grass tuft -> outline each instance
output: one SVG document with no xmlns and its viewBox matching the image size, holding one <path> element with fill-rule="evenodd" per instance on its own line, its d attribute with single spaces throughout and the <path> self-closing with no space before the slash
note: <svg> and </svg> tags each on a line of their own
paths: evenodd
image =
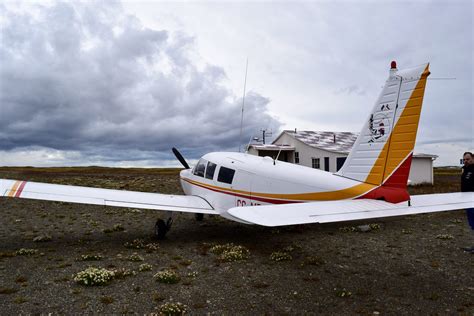
<svg viewBox="0 0 474 316">
<path fill-rule="evenodd" d="M 47 234 L 42 234 L 44 235 L 40 235 L 33 238 L 33 242 L 48 242 L 52 240 L 52 237 L 51 236 Z"/>
<path fill-rule="evenodd" d="M 99 261 L 103 259 L 103 257 L 99 254 L 85 254 L 80 256 L 80 261 Z"/>
<path fill-rule="evenodd" d="M 7 295 L 12 294 L 18 292 L 18 289 L 12 288 L 6 288 L 2 287 L 1 289 L 0 287 L 0 294 L 5 294 Z"/>
<path fill-rule="evenodd" d="M 285 261 L 289 261 L 293 259 L 291 255 L 289 253 L 280 251 L 275 251 L 277 252 L 273 252 L 270 256 L 270 259 L 273 261 L 278 262 Z"/>
<path fill-rule="evenodd" d="M 116 224 L 111 228 L 109 228 L 103 229 L 103 232 L 107 234 L 109 233 L 118 232 L 124 231 L 126 229 L 120 224 Z"/>
<path fill-rule="evenodd" d="M 106 304 L 106 305 L 110 304 L 114 302 L 114 299 L 112 297 L 108 296 L 101 296 L 100 299 L 101 303 Z"/>
<path fill-rule="evenodd" d="M 440 234 L 436 236 L 436 239 L 447 240 L 455 239 L 454 238 L 454 236 L 450 234 Z"/>
</svg>

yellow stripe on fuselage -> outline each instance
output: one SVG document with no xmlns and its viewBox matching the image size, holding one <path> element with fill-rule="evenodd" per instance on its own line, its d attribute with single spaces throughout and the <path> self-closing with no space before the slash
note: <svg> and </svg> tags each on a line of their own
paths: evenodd
<svg viewBox="0 0 474 316">
<path fill-rule="evenodd" d="M 231 193 L 245 195 L 258 198 L 267 198 L 291 201 L 316 201 L 335 200 L 350 199 L 355 198 L 364 194 L 377 187 L 370 184 L 363 183 L 344 189 L 332 191 L 286 194 L 267 193 L 259 192 L 253 192 L 221 187 L 207 184 L 187 178 L 182 178 L 186 181 L 190 183 L 213 190 L 218 190 L 227 193 Z"/>
</svg>

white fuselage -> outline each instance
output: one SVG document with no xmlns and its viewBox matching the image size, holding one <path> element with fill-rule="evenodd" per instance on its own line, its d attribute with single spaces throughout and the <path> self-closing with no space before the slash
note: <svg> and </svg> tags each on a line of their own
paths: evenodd
<svg viewBox="0 0 474 316">
<path fill-rule="evenodd" d="M 245 206 L 305 202 L 319 200 L 350 199 L 355 198 L 373 188 L 372 186 L 327 172 L 281 161 L 275 161 L 269 157 L 260 157 L 244 153 L 218 152 L 204 155 L 194 168 L 181 171 L 180 178 L 182 187 L 186 195 L 200 196 L 210 203 L 213 208 L 222 213 L 235 206 Z"/>
</svg>

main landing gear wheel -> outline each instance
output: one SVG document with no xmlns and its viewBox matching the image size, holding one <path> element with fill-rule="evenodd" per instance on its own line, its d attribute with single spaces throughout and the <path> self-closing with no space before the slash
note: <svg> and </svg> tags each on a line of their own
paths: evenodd
<svg viewBox="0 0 474 316">
<path fill-rule="evenodd" d="M 204 215 L 205 214 L 199 213 L 195 213 L 195 217 L 196 221 L 203 221 Z"/>
<path fill-rule="evenodd" d="M 158 219 L 155 225 L 154 232 L 156 238 L 160 240 L 164 239 L 166 235 L 166 233 L 170 230 L 172 223 L 172 218 L 170 218 L 165 222 L 164 220 L 160 219 Z"/>
</svg>

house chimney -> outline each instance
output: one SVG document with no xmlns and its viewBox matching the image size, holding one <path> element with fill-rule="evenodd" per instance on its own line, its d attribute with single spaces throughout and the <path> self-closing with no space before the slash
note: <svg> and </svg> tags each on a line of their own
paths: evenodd
<svg viewBox="0 0 474 316">
<path fill-rule="evenodd" d="M 333 142 L 336 143 L 336 135 L 334 132 L 333 137 Z"/>
<path fill-rule="evenodd" d="M 295 127 L 294 133 L 297 134 L 297 129 Z"/>
</svg>

